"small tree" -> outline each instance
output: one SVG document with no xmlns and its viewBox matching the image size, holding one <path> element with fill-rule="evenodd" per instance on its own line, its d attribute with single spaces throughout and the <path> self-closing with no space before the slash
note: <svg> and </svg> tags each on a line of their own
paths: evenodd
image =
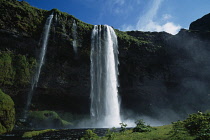
<svg viewBox="0 0 210 140">
<path fill-rule="evenodd" d="M 173 126 L 172 127 L 172 131 L 169 131 L 174 135 L 176 135 L 180 133 L 183 133 L 187 130 L 184 128 L 184 124 L 182 120 L 181 122 L 180 120 L 176 122 L 172 122 Z"/>
<path fill-rule="evenodd" d="M 127 124 L 122 122 L 121 124 L 120 122 L 121 128 L 120 132 L 125 132 L 127 125 Z"/>
<path fill-rule="evenodd" d="M 189 116 L 184 122 L 184 127 L 186 128 L 190 135 L 195 136 L 197 136 L 197 139 L 204 140 L 210 139 L 210 113 L 206 113 L 198 112 L 197 114 L 193 114 L 189 115 Z"/>
<path fill-rule="evenodd" d="M 148 125 L 145 125 L 145 122 L 141 119 L 139 120 L 138 120 L 134 123 L 136 123 L 136 126 L 137 127 L 133 128 L 133 132 L 150 132 L 152 129 L 152 127 Z"/>
</svg>

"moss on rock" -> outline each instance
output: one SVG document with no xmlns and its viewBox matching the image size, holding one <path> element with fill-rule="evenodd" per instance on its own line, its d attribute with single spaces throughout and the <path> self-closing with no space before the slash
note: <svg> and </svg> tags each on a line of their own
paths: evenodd
<svg viewBox="0 0 210 140">
<path fill-rule="evenodd" d="M 0 8 L 1 6 L 0 13 L 0 29 L 4 29 L 16 31 L 24 33 L 27 36 L 33 36 L 40 33 L 42 30 L 41 26 L 42 27 L 44 19 L 45 19 L 48 14 L 46 10 L 43 10 L 30 6 L 27 2 L 23 1 L 15 1 L 17 0 L 12 1 L 4 0 L 0 0 Z"/>
<path fill-rule="evenodd" d="M 0 134 L 12 131 L 13 128 L 15 123 L 15 112 L 14 103 L 10 96 L 8 95 L 7 95 L 1 91 L 1 88 L 0 90 Z"/>
<path fill-rule="evenodd" d="M 44 130 L 34 131 L 25 132 L 22 137 L 25 138 L 31 138 L 35 136 L 37 136 L 41 134 L 49 132 L 56 131 L 55 129 L 48 129 Z"/>
<path fill-rule="evenodd" d="M 32 127 L 39 128 L 61 128 L 71 126 L 72 124 L 66 121 L 61 119 L 60 117 L 56 112 L 52 111 L 34 111 L 29 113 L 28 120 L 27 120 L 30 124 L 31 122 Z"/>
<path fill-rule="evenodd" d="M 32 76 L 34 68 L 36 65 L 36 60 L 33 58 L 28 58 L 24 55 L 18 54 L 14 54 L 13 52 L 9 51 L 0 51 L 0 86 L 7 86 L 24 87 L 30 84 L 31 74 Z"/>
</svg>

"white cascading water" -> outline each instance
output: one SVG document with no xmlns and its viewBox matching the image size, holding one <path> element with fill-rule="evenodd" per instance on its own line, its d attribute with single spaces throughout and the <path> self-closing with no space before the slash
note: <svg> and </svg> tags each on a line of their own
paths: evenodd
<svg viewBox="0 0 210 140">
<path fill-rule="evenodd" d="M 91 117 L 94 123 L 94 127 L 119 127 L 121 122 L 120 112 L 120 108 L 118 96 L 118 48 L 117 37 L 112 27 L 105 25 L 103 26 L 99 25 L 95 25 L 92 32 L 91 41 L 91 57 L 90 55 L 91 63 L 91 72 L 90 70 L 91 78 L 91 91 L 90 95 L 91 101 L 91 107 L 90 109 Z"/>
<path fill-rule="evenodd" d="M 73 22 L 73 28 L 72 32 L 73 36 L 73 48 L 76 56 L 77 54 L 77 26 L 75 20 Z"/>
<path fill-rule="evenodd" d="M 51 24 L 53 17 L 53 12 L 47 19 L 44 27 L 43 34 L 42 39 L 41 37 L 42 45 L 41 51 L 39 59 L 39 64 L 36 70 L 36 72 L 31 84 L 31 88 L 28 95 L 26 106 L 24 114 L 24 118 L 26 118 L 26 114 L 28 110 L 31 103 L 32 98 L 34 89 L 34 87 L 36 87 L 39 80 L 41 69 L 44 63 L 45 54 L 46 54 L 48 40 L 49 36 L 49 32 L 50 30 Z"/>
</svg>

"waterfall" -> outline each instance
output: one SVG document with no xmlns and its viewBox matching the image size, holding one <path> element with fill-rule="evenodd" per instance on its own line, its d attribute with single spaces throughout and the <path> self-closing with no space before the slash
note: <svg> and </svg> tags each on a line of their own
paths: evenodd
<svg viewBox="0 0 210 140">
<path fill-rule="evenodd" d="M 112 27 L 105 25 L 103 26 L 99 25 L 95 25 L 92 32 L 91 41 L 91 57 L 90 55 L 91 63 L 91 68 L 90 72 L 91 76 L 91 91 L 90 95 L 91 101 L 91 107 L 90 109 L 91 117 L 95 123 L 95 127 L 119 127 L 119 123 L 121 122 L 120 112 L 120 108 L 118 96 L 118 59 L 118 48 L 117 37 Z"/>
<path fill-rule="evenodd" d="M 35 75 L 33 79 L 31 84 L 31 88 L 28 94 L 27 102 L 26 105 L 24 114 L 24 118 L 26 118 L 26 114 L 28 110 L 31 103 L 32 98 L 33 94 L 34 88 L 37 87 L 37 84 L 39 80 L 41 69 L 44 63 L 44 60 L 46 52 L 47 46 L 49 35 L 50 28 L 53 16 L 53 12 L 47 19 L 44 27 L 43 34 L 41 40 L 42 47 L 41 48 L 41 52 L 39 58 L 39 64 L 36 70 Z"/>
<path fill-rule="evenodd" d="M 75 20 L 73 22 L 73 28 L 72 32 L 73 38 L 73 48 L 76 56 L 77 54 L 77 26 Z"/>
</svg>

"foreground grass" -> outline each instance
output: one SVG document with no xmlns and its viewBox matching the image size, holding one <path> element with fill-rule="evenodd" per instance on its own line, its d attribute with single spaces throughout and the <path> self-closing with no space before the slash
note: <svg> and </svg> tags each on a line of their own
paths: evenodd
<svg viewBox="0 0 210 140">
<path fill-rule="evenodd" d="M 191 136 L 188 133 L 184 132 L 180 132 L 176 134 L 172 133 L 173 127 L 172 123 L 171 125 L 167 125 L 156 127 L 152 127 L 152 131 L 148 132 L 133 132 L 133 130 L 127 130 L 123 132 L 113 132 L 109 131 L 106 136 L 102 137 L 97 137 L 99 136 L 92 134 L 95 132 L 88 132 L 88 137 L 87 135 L 82 138 L 82 140 L 193 140 L 196 138 Z M 89 131 L 91 131 L 90 129 Z"/>
<path fill-rule="evenodd" d="M 124 132 L 116 133 L 112 136 L 110 136 L 109 139 L 117 140 L 178 140 L 176 139 L 185 140 L 192 140 L 196 138 L 188 135 L 189 134 L 184 133 L 180 133 L 175 135 L 176 134 L 171 133 L 172 129 L 172 125 L 164 125 L 166 126 L 153 127 L 154 129 L 150 132 L 141 132 L 143 133 L 136 132 L 132 132 L 132 130 L 128 130 Z M 106 137 L 105 137 L 101 139 L 106 140 L 109 138 Z"/>
<path fill-rule="evenodd" d="M 199 111 L 198 113 L 192 114 L 189 115 L 188 118 L 182 121 L 173 122 L 172 124 L 157 127 L 153 127 L 144 124 L 146 123 L 141 120 L 136 121 L 136 127 L 130 130 L 126 130 L 126 124 L 120 122 L 121 128 L 120 132 L 112 132 L 112 131 L 108 129 L 105 137 L 100 137 L 92 130 L 88 129 L 85 133 L 81 139 L 82 140 L 135 140 L 195 140 L 193 139 L 200 140 L 210 140 L 210 114 L 209 112 L 203 113 Z M 25 133 L 22 137 L 32 137 L 46 132 L 53 131 L 55 131 L 54 130 L 49 130 L 37 131 L 33 131 L 29 133 Z M 66 123 L 68 122 L 63 122 Z"/>
<path fill-rule="evenodd" d="M 48 132 L 55 131 L 57 130 L 54 129 L 44 129 L 46 130 L 35 131 L 25 132 L 22 137 L 25 138 L 29 138 L 40 135 L 41 134 Z"/>
<path fill-rule="evenodd" d="M 106 136 L 104 137 L 99 138 L 94 132 L 94 130 L 87 130 L 85 134 L 82 139 L 83 140 L 96 140 L 100 139 L 105 140 L 196 140 L 210 140 L 210 112 L 206 110 L 205 114 L 199 111 L 197 113 L 191 114 L 185 120 L 181 121 L 174 122 L 172 123 L 173 124 L 156 127 L 152 127 L 148 125 L 144 125 L 146 124 L 141 120 L 136 121 L 136 127 L 130 130 L 125 129 L 126 125 L 122 123 L 121 128 L 121 132 L 115 133 L 109 130 L 107 132 Z"/>
</svg>

